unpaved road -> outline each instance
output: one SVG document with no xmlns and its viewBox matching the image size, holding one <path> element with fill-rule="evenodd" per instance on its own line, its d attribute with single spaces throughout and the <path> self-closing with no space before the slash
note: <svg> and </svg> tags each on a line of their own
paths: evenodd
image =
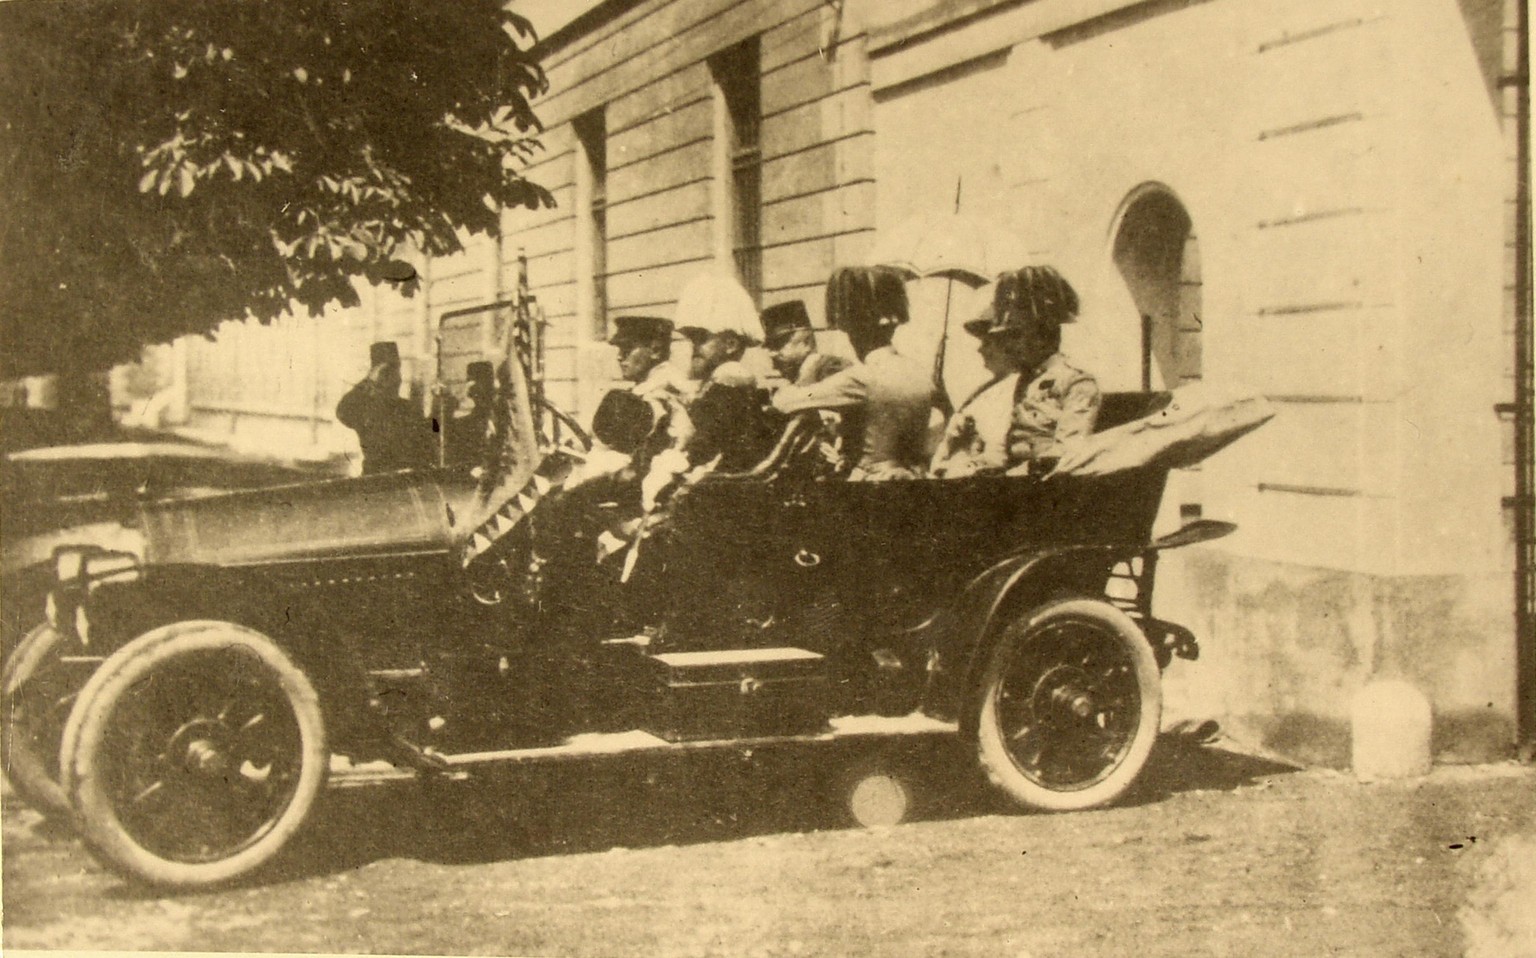
<svg viewBox="0 0 1536 958">
<path fill-rule="evenodd" d="M 885 830 L 838 828 L 836 806 L 802 783 L 810 776 L 797 762 L 701 758 L 651 767 L 599 765 L 424 789 L 413 783 L 334 791 L 302 850 L 258 883 L 214 893 L 163 898 L 123 883 L 13 800 L 4 805 L 4 947 L 10 948 L 570 955 L 756 955 L 1199 956 L 1518 956 L 1524 947 L 1510 901 L 1526 899 L 1526 857 L 1536 862 L 1536 770 L 1514 766 L 1440 770 L 1421 782 L 1362 786 L 1335 772 L 1301 772 L 1215 748 L 1176 748 L 1165 752 L 1132 805 L 1069 815 L 1023 815 L 1000 810 L 940 756 L 925 755 L 931 800 L 921 820 Z"/>
</svg>

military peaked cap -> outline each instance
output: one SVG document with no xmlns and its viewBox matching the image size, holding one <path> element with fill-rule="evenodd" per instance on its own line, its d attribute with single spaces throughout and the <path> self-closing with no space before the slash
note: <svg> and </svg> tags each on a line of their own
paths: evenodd
<svg viewBox="0 0 1536 958">
<path fill-rule="evenodd" d="M 760 319 L 764 333 L 764 343 L 770 349 L 780 346 L 796 330 L 813 328 L 804 302 L 799 300 L 791 300 L 767 307 L 761 312 Z"/>
<path fill-rule="evenodd" d="M 614 330 L 609 340 L 610 344 L 617 345 L 628 343 L 653 342 L 670 342 L 673 334 L 673 321 L 664 318 L 649 316 L 619 316 L 614 319 Z"/>
</svg>

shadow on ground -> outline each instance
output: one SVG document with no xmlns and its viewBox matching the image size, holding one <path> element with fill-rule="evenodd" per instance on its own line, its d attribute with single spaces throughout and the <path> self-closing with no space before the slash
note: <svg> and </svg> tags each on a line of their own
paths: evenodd
<svg viewBox="0 0 1536 958">
<path fill-rule="evenodd" d="M 1181 792 L 1202 791 L 1230 791 L 1272 776 L 1300 771 L 1302 767 L 1226 749 L 1218 742 L 1212 744 L 1176 735 L 1163 735 L 1145 770 L 1125 803 L 1129 805 L 1155 804 Z"/>
<path fill-rule="evenodd" d="M 894 746 L 772 750 L 745 757 L 738 753 L 688 753 L 643 761 L 605 760 L 499 771 L 465 781 L 424 780 L 331 791 L 312 824 L 278 866 L 257 880 L 263 884 L 345 871 L 390 857 L 445 864 L 477 864 L 510 859 L 733 840 L 763 835 L 856 827 L 845 808 L 846 789 L 858 770 L 876 766 L 898 770 L 914 785 L 914 820 L 940 820 L 1010 812 L 1013 808 L 982 783 L 969 753 L 947 739 Z M 1152 804 L 1184 791 L 1234 789 L 1269 776 L 1294 771 L 1294 767 L 1166 735 L 1127 804 Z"/>
</svg>

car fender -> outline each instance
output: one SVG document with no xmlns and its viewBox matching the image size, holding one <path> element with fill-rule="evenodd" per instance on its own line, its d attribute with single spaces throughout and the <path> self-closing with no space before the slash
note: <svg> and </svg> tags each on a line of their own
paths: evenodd
<svg viewBox="0 0 1536 958">
<path fill-rule="evenodd" d="M 355 666 L 358 651 L 342 636 L 321 631 L 301 633 L 273 626 L 280 617 L 272 613 L 271 594 L 254 589 L 246 601 L 232 601 L 230 597 L 239 593 L 220 569 L 154 569 L 147 577 L 94 583 L 58 624 L 78 638 L 90 657 L 105 659 L 135 639 L 154 630 L 189 623 L 217 622 L 259 633 L 284 650 L 313 680 L 325 699 L 350 702 L 366 700 L 361 670 Z M 78 631 L 81 624 L 88 625 L 89 633 L 82 637 Z M 74 615 L 74 609 L 84 609 L 83 619 Z"/>
<path fill-rule="evenodd" d="M 956 601 L 927 625 L 928 680 L 922 706 L 923 712 L 950 721 L 963 714 L 964 694 L 973 686 L 992 632 L 1019 606 L 1032 607 L 1056 595 L 1099 595 L 1106 570 L 1116 561 L 1140 553 L 1145 548 L 1120 545 L 1072 545 L 1025 551 L 1002 559 L 971 580 Z"/>
<path fill-rule="evenodd" d="M 1019 606 L 1030 608 L 1059 595 L 1101 596 L 1107 571 L 1117 562 L 1142 555 L 1150 564 L 1161 551 L 1203 543 L 1231 534 L 1237 528 L 1233 523 L 1201 519 L 1145 544 L 1100 544 L 1061 546 L 1023 551 L 1004 558 L 971 580 L 957 601 L 923 628 L 929 654 L 928 681 L 922 704 L 924 713 L 951 720 L 965 714 L 964 697 L 974 685 L 984 662 L 990 636 Z M 1157 621 L 1158 627 L 1182 633 L 1193 647 L 1193 637 L 1180 627 Z M 1194 651 L 1177 653 L 1193 659 Z M 1144 586 L 1151 588 L 1150 572 Z"/>
</svg>

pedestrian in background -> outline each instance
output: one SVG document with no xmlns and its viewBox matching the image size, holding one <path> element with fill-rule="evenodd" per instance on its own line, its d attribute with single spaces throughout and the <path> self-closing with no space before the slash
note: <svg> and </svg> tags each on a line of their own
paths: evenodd
<svg viewBox="0 0 1536 958">
<path fill-rule="evenodd" d="M 337 420 L 357 433 L 363 457 L 362 471 L 364 475 L 427 467 L 435 462 L 435 433 L 429 420 L 423 417 L 413 403 L 399 394 L 402 382 L 400 357 L 396 342 L 374 342 L 370 347 L 370 369 L 367 377 L 349 390 L 338 403 L 336 414 Z"/>
</svg>

